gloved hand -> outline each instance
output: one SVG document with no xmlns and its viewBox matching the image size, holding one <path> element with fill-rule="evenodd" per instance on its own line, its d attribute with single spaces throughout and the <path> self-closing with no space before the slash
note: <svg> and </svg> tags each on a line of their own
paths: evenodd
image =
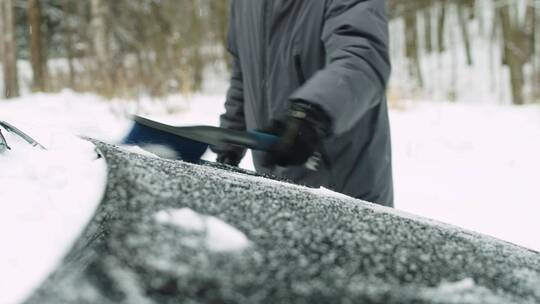
<svg viewBox="0 0 540 304">
<path fill-rule="evenodd" d="M 228 150 L 230 151 L 223 151 L 217 152 L 218 156 L 216 161 L 219 163 L 227 165 L 232 166 L 238 167 L 245 153 L 244 151 Z"/>
<path fill-rule="evenodd" d="M 277 135 L 280 139 L 279 143 L 274 146 L 271 152 L 267 153 L 265 158 L 264 165 L 268 167 L 272 167 L 276 165 L 284 167 L 287 166 L 304 165 L 308 160 L 319 149 L 322 144 L 323 140 L 329 136 L 331 132 L 331 119 L 321 107 L 317 105 L 302 101 L 293 101 L 290 108 L 287 113 L 283 118 L 273 121 L 270 127 L 262 131 L 267 133 Z"/>
</svg>

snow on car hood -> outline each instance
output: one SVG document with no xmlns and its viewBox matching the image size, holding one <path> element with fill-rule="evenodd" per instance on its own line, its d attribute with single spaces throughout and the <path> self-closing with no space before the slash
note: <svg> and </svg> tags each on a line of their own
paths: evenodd
<svg viewBox="0 0 540 304">
<path fill-rule="evenodd" d="M 0 293 L 2 297 L 2 303 L 17 303 L 23 301 L 56 268 L 92 217 L 105 191 L 107 166 L 104 159 L 99 158 L 93 144 L 61 130 L 53 130 L 41 126 L 15 125 L 29 134 L 46 147 L 47 151 L 35 148 L 9 132 L 3 132 L 11 149 L 0 156 L 0 246 Z"/>
</svg>

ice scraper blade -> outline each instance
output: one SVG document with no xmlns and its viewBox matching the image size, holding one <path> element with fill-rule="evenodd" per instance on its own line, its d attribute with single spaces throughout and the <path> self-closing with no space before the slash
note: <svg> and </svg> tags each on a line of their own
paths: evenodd
<svg viewBox="0 0 540 304">
<path fill-rule="evenodd" d="M 197 162 L 207 149 L 209 145 L 216 146 L 230 145 L 262 151 L 270 151 L 279 139 L 274 135 L 258 132 L 246 132 L 210 126 L 196 126 L 180 127 L 168 125 L 139 116 L 134 116 L 133 119 L 135 123 L 133 128 L 124 142 L 128 144 L 138 144 L 142 146 L 150 144 L 165 146 L 179 154 L 179 158 L 188 161 Z"/>
</svg>

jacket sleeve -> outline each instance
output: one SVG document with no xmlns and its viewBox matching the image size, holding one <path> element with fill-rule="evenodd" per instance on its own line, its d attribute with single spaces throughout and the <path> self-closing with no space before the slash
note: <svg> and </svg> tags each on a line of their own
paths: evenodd
<svg viewBox="0 0 540 304">
<path fill-rule="evenodd" d="M 321 39 L 324 44 L 326 53 L 326 67 L 318 72 L 291 96 L 291 100 L 302 100 L 317 104 L 323 108 L 333 120 L 333 134 L 339 134 L 345 132 L 351 128 L 371 109 L 379 103 L 385 100 L 386 88 L 391 70 L 388 48 L 388 24 L 385 0 L 327 0 L 324 24 Z"/>
<path fill-rule="evenodd" d="M 238 57 L 233 59 L 230 84 L 227 94 L 225 104 L 225 113 L 220 116 L 220 123 L 221 127 L 238 130 L 244 130 L 246 129 L 244 113 L 244 102 L 243 85 L 242 74 Z"/>
<path fill-rule="evenodd" d="M 227 39 L 227 49 L 232 58 L 232 66 L 230 84 L 226 97 L 225 106 L 225 113 L 220 116 L 220 126 L 224 128 L 238 130 L 245 130 L 246 128 L 244 113 L 244 101 L 243 78 L 240 60 L 236 43 L 235 16 L 235 10 L 234 6 L 235 1 L 232 1 L 230 12 L 229 27 Z M 242 154 L 245 153 L 245 149 L 241 149 L 229 146 L 227 147 L 212 147 L 212 150 L 217 153 L 226 151 L 235 150 Z"/>
</svg>

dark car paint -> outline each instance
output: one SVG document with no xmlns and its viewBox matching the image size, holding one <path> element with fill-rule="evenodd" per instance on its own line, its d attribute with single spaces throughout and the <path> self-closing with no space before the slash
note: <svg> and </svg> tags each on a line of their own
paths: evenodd
<svg viewBox="0 0 540 304">
<path fill-rule="evenodd" d="M 109 145 L 97 143 L 108 165 L 108 184 L 104 198 L 92 221 L 58 268 L 25 303 L 30 304 L 95 304 L 214 303 L 435 303 L 439 304 L 462 303 L 539 303 L 540 299 L 536 283 L 540 278 L 540 254 L 526 249 L 454 227 L 418 218 L 401 216 L 390 209 L 343 197 L 321 194 L 294 185 L 275 182 L 210 164 L 202 166 L 133 154 Z M 172 208 L 189 208 L 201 214 L 217 217 L 244 233 L 251 244 L 244 251 L 216 252 L 193 240 L 204 238 L 204 234 L 156 222 L 155 213 Z M 461 287 L 464 279 L 475 282 Z M 438 287 L 456 284 L 456 288 Z"/>
</svg>

